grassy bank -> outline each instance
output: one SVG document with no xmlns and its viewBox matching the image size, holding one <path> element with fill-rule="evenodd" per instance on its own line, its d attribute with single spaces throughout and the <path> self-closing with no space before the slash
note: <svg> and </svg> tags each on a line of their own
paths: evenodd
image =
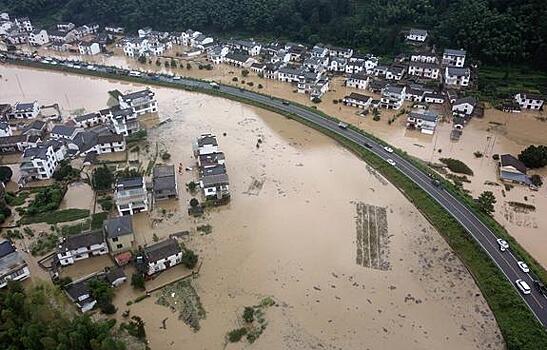
<svg viewBox="0 0 547 350">
<path fill-rule="evenodd" d="M 49 212 L 40 213 L 32 216 L 25 216 L 20 220 L 20 224 L 24 225 L 44 222 L 48 224 L 54 224 L 73 221 L 89 217 L 90 211 L 86 209 L 76 209 L 72 208 L 72 209 L 57 210 Z"/>
<path fill-rule="evenodd" d="M 79 74 L 111 78 L 139 83 L 189 90 L 227 98 L 272 111 L 305 124 L 335 139 L 379 171 L 411 201 L 443 236 L 472 274 L 494 314 L 509 349 L 535 349 L 542 344 L 547 344 L 547 332 L 539 323 L 510 283 L 482 249 L 460 224 L 431 197 L 396 169 L 368 150 L 331 131 L 311 123 L 297 116 L 260 103 L 223 93 L 217 90 L 208 90 L 184 87 L 178 84 L 127 77 L 121 77 L 91 71 L 87 72 L 60 67 L 53 67 L 32 63 L 25 63 L 25 65 L 71 72 Z M 473 199 L 449 182 L 442 180 L 446 190 L 461 200 L 492 230 L 499 236 L 508 240 L 512 245 L 512 250 L 527 261 L 534 272 L 542 279 L 546 280 L 545 270 L 507 233 L 503 227 L 492 218 L 479 211 Z M 425 172 L 433 172 L 426 164 L 409 156 L 403 150 L 395 150 L 399 155 L 403 156 Z M 310 107 L 299 105 L 330 119 L 335 119 Z M 365 135 L 385 144 L 386 143 L 373 136 Z M 365 134 L 362 130 L 352 127 L 352 129 Z"/>
</svg>

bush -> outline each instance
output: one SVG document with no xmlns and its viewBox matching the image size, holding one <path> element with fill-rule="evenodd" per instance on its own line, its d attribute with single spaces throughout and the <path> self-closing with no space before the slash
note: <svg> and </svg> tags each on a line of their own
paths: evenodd
<svg viewBox="0 0 547 350">
<path fill-rule="evenodd" d="M 481 158 L 483 157 L 483 153 L 479 151 L 476 151 L 473 153 L 476 158 Z"/>
<path fill-rule="evenodd" d="M 110 199 L 105 199 L 100 201 L 99 202 L 100 206 L 101 204 L 101 209 L 106 212 L 110 212 L 112 210 L 114 202 Z"/>
<path fill-rule="evenodd" d="M 187 63 L 186 66 L 187 69 L 190 70 L 192 69 L 192 65 L 189 63 Z"/>
<path fill-rule="evenodd" d="M 167 152 L 164 152 L 161 156 L 162 160 L 166 161 L 170 159 L 171 158 L 171 154 Z"/>
<path fill-rule="evenodd" d="M 461 173 L 463 174 L 472 176 L 473 175 L 473 171 L 464 163 L 459 160 L 451 158 L 440 158 L 439 160 L 447 166 L 452 172 L 457 173 Z"/>
<path fill-rule="evenodd" d="M 196 208 L 199 204 L 199 202 L 196 198 L 192 198 L 190 201 L 190 205 L 192 208 Z"/>
<path fill-rule="evenodd" d="M 191 193 L 195 192 L 197 188 L 197 186 L 196 182 L 192 181 L 190 181 L 187 185 L 188 188 Z"/>
<path fill-rule="evenodd" d="M 34 199 L 26 210 L 26 215 L 35 215 L 37 214 L 55 210 L 58 208 L 65 194 L 65 190 L 57 186 L 49 186 L 51 187 L 46 187 L 39 190 L 37 192 Z"/>
<path fill-rule="evenodd" d="M 262 89 L 263 87 L 263 85 L 262 84 L 258 84 L 257 88 L 258 86 L 258 89 Z"/>
<path fill-rule="evenodd" d="M 542 177 L 540 175 L 536 174 L 535 174 L 530 177 L 532 184 L 538 187 L 541 187 L 543 184 Z"/>
<path fill-rule="evenodd" d="M 547 146 L 540 145 L 540 146 L 531 145 L 525 149 L 519 154 L 518 158 L 529 168 L 539 168 L 543 167 L 547 165 Z"/>
<path fill-rule="evenodd" d="M 237 77 L 233 77 L 232 80 L 233 82 L 237 82 L 238 80 L 238 78 Z"/>
<path fill-rule="evenodd" d="M 245 69 L 241 71 L 241 75 L 244 77 L 247 77 L 249 75 L 249 71 L 246 69 Z"/>
<path fill-rule="evenodd" d="M 243 336 L 245 336 L 247 333 L 247 329 L 245 328 L 241 328 L 230 331 L 228 334 L 228 340 L 232 343 L 239 342 Z"/>
<path fill-rule="evenodd" d="M 73 168 L 68 160 L 65 160 L 61 161 L 59 166 L 57 170 L 53 173 L 53 178 L 58 181 L 70 181 L 78 179 L 80 176 L 80 171 L 77 169 Z"/>
<path fill-rule="evenodd" d="M 255 86 L 254 85 L 254 83 L 252 82 L 248 82 L 247 85 L 251 87 Z"/>
</svg>

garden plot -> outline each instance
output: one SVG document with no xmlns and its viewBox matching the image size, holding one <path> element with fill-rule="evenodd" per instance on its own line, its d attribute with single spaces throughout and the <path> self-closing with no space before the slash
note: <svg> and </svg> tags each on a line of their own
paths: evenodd
<svg viewBox="0 0 547 350">
<path fill-rule="evenodd" d="M 161 289 L 161 290 L 157 295 L 156 305 L 157 304 L 170 308 L 172 312 L 178 312 L 178 318 L 191 327 L 194 331 L 198 331 L 200 328 L 200 320 L 205 318 L 206 313 L 202 306 L 200 299 L 190 280 L 183 280 L 167 286 Z"/>
<path fill-rule="evenodd" d="M 389 237 L 387 227 L 387 215 L 385 207 L 380 207 L 358 202 L 356 205 L 356 233 L 357 237 L 356 242 L 356 263 L 365 267 L 383 270 L 390 270 L 389 255 Z"/>
</svg>

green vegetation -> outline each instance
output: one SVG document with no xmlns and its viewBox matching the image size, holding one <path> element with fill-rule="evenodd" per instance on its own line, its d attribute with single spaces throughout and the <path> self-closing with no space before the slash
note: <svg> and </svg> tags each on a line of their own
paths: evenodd
<svg viewBox="0 0 547 350">
<path fill-rule="evenodd" d="M 547 146 L 541 145 L 540 146 L 530 145 L 519 154 L 518 158 L 529 168 L 541 168 L 547 165 Z"/>
<path fill-rule="evenodd" d="M 212 233 L 212 226 L 209 224 L 205 224 L 203 225 L 197 226 L 196 230 L 199 232 L 200 232 L 205 235 Z"/>
<path fill-rule="evenodd" d="M 50 224 L 55 224 L 59 223 L 72 221 L 85 218 L 89 216 L 90 214 L 89 210 L 85 209 L 78 209 L 73 208 L 69 209 L 59 210 L 49 212 L 45 212 L 41 213 L 31 216 L 27 216 L 23 217 L 20 221 L 21 224 L 29 224 L 43 222 Z"/>
<path fill-rule="evenodd" d="M 24 204 L 29 195 L 29 192 L 24 191 L 17 194 L 16 194 L 9 192 L 5 193 L 5 198 L 7 205 L 12 206 L 20 206 Z"/>
<path fill-rule="evenodd" d="M 162 160 L 165 161 L 169 160 L 171 158 L 171 154 L 168 152 L 163 152 L 161 156 Z"/>
<path fill-rule="evenodd" d="M 35 195 L 34 199 L 25 210 L 25 216 L 31 216 L 55 210 L 58 208 L 64 196 L 66 189 L 54 185 L 54 186 L 45 187 L 38 190 Z"/>
<path fill-rule="evenodd" d="M 254 308 L 250 307 L 245 307 L 243 314 L 243 319 L 246 321 L 244 322 L 250 323 L 254 321 Z"/>
<path fill-rule="evenodd" d="M 80 171 L 77 169 L 73 168 L 68 160 L 64 160 L 62 161 L 61 161 L 59 166 L 57 170 L 53 173 L 53 178 L 58 181 L 74 181 L 80 178 Z"/>
<path fill-rule="evenodd" d="M 484 212 L 490 215 L 490 214 L 494 212 L 494 204 L 496 203 L 496 199 L 492 191 L 485 191 L 481 193 L 477 200 L 477 203 L 480 209 Z"/>
<path fill-rule="evenodd" d="M 495 105 L 501 103 L 500 98 L 511 98 L 515 94 L 523 91 L 539 93 L 543 91 L 547 91 L 547 73 L 522 65 L 507 65 L 493 66 L 489 65 L 480 67 L 478 83 L 478 90 L 480 98 L 491 101 Z"/>
<path fill-rule="evenodd" d="M 111 169 L 105 165 L 102 166 L 95 169 L 92 174 L 92 185 L 95 190 L 110 190 L 114 184 L 115 178 L 113 173 Z"/>
<path fill-rule="evenodd" d="M 228 340 L 233 343 L 238 342 L 242 339 L 242 337 L 246 335 L 247 333 L 247 329 L 245 328 L 240 328 L 230 331 L 228 334 Z"/>
<path fill-rule="evenodd" d="M 0 308 L 3 312 L 0 316 L 0 348 L 8 350 L 39 349 L 69 349 L 92 350 L 126 350 L 125 344 L 114 335 L 115 320 L 101 321 L 95 321 L 86 315 L 75 315 L 68 312 L 64 307 L 63 299 L 58 290 L 50 286 L 42 285 L 35 287 L 27 287 L 25 291 L 19 283 L 10 283 L 6 289 L 0 290 Z"/>
<path fill-rule="evenodd" d="M 532 184 L 538 187 L 541 187 L 543 185 L 543 181 L 541 176 L 537 174 L 535 174 L 530 177 Z"/>
<path fill-rule="evenodd" d="M 145 341 L 146 339 L 146 334 L 144 325 L 145 325 L 144 321 L 138 316 L 132 316 L 131 319 L 132 320 L 128 323 L 123 323 L 120 325 L 120 329 L 124 329 L 131 335 L 141 340 L 141 341 Z"/>
<path fill-rule="evenodd" d="M 120 179 L 127 178 L 140 177 L 143 175 L 142 172 L 136 169 L 124 168 L 126 169 L 121 170 L 116 173 L 116 178 Z"/>
<path fill-rule="evenodd" d="M 105 212 L 110 212 L 114 205 L 114 203 L 111 196 L 107 195 L 109 196 L 102 197 L 97 200 L 97 202 Z"/>
<path fill-rule="evenodd" d="M 144 129 L 142 129 L 126 137 L 126 142 L 129 144 L 139 142 L 145 140 L 147 137 L 147 131 Z"/>
<path fill-rule="evenodd" d="M 0 166 L 0 181 L 6 184 L 7 183 L 10 181 L 13 174 L 13 173 L 10 167 L 8 166 Z"/>
<path fill-rule="evenodd" d="M 136 289 L 145 290 L 145 282 L 144 275 L 141 273 L 133 273 L 131 279 L 131 285 Z"/>
<path fill-rule="evenodd" d="M 108 216 L 108 213 L 106 212 L 101 212 L 93 214 L 92 214 L 91 218 L 91 222 L 90 226 L 92 230 L 94 230 L 101 229 L 103 224 L 104 220 L 106 220 Z"/>
<path fill-rule="evenodd" d="M 473 172 L 471 168 L 469 168 L 466 164 L 459 160 L 451 158 L 440 158 L 439 160 L 447 166 L 451 171 L 455 173 L 459 173 L 472 176 Z"/>
<path fill-rule="evenodd" d="M 182 263 L 185 267 L 189 269 L 193 269 L 196 265 L 198 261 L 198 255 L 193 252 L 192 250 L 185 248 L 183 252 L 182 259 Z"/>
</svg>

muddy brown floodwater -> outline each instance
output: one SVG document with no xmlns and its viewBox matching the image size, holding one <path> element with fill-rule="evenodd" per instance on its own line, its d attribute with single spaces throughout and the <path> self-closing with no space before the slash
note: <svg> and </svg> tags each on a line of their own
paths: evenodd
<svg viewBox="0 0 547 350">
<path fill-rule="evenodd" d="M 225 334 L 238 326 L 238 316 L 245 306 L 255 305 L 269 295 L 278 303 L 266 311 L 267 328 L 252 347 L 259 349 L 340 349 L 393 348 L 502 349 L 504 344 L 492 313 L 470 275 L 439 234 L 398 191 L 351 153 L 320 133 L 278 115 L 219 98 L 164 88 L 154 88 L 159 102 L 159 120 L 172 120 L 149 130 L 149 143 L 170 151 L 173 164 L 194 165 L 191 143 L 199 133 L 214 132 L 226 156 L 233 198 L 229 205 L 210 211 L 204 218 L 192 219 L 185 213 L 191 195 L 184 191 L 185 183 L 195 179 L 196 173 L 186 172 L 179 176 L 180 200 L 161 203 L 151 213 L 139 214 L 134 220 L 138 244 L 151 242 L 155 233 L 160 239 L 174 232 L 191 231 L 185 244 L 197 251 L 203 264 L 199 276 L 192 282 L 206 313 L 196 333 L 166 307 L 156 304 L 153 297 L 127 307 L 126 302 L 137 295 L 127 284 L 119 290 L 115 302 L 121 312 L 127 309 L 144 319 L 152 349 L 204 349 L 241 348 L 243 343 L 226 345 Z M 111 89 L 139 89 L 138 85 L 44 71 L 1 66 L 3 101 L 37 99 L 43 104 L 59 102 L 65 111 L 81 108 L 91 111 L 104 107 Z M 213 231 L 207 235 L 197 234 L 196 226 L 210 223 Z"/>
</svg>

